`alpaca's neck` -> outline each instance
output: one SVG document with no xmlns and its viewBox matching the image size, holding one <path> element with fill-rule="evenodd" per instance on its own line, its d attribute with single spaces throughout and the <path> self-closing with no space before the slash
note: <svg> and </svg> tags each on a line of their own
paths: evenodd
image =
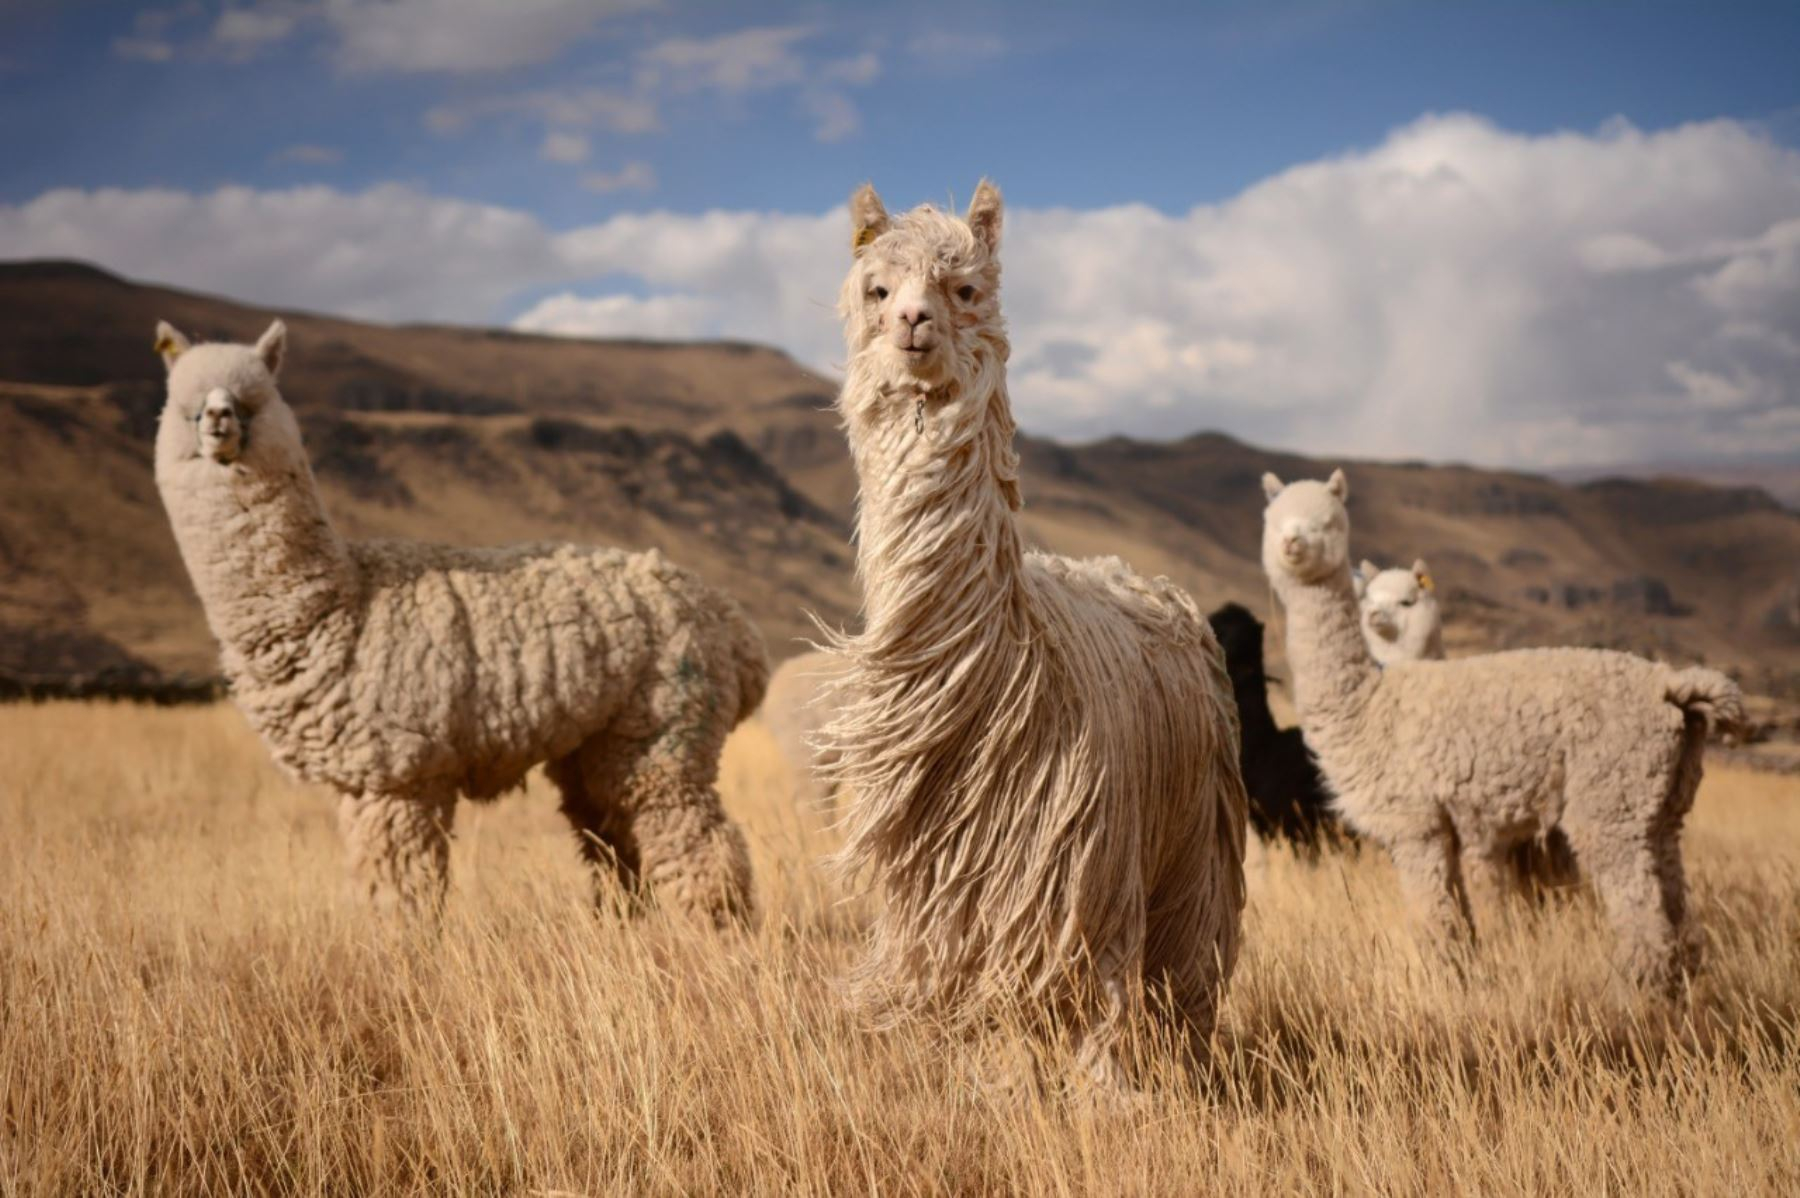
<svg viewBox="0 0 1800 1198">
<path fill-rule="evenodd" d="M 1427 635 L 1421 653 L 1421 658 L 1427 660 L 1442 660 L 1446 658 L 1442 637 L 1441 625 L 1434 624 Z"/>
<path fill-rule="evenodd" d="M 860 483 L 857 532 L 858 570 L 864 593 L 864 632 L 858 639 L 863 666 L 893 673 L 913 673 L 951 664 L 971 645 L 1000 643 L 996 629 L 1019 629 L 1024 612 L 1021 579 L 1023 548 L 1013 509 L 1016 498 L 1016 460 L 1011 445 L 1012 429 L 1001 375 L 963 390 L 927 395 L 921 412 L 918 395 L 896 393 L 854 373 L 845 386 L 869 388 L 868 394 L 846 396 L 845 409 Z"/>
<path fill-rule="evenodd" d="M 228 663 L 260 680 L 279 681 L 290 677 L 308 655 L 308 646 L 320 627 L 342 612 L 357 584 L 348 551 L 324 513 L 310 467 L 303 457 L 280 465 L 228 471 L 194 471 L 164 484 L 164 494 L 183 556 L 214 633 L 225 648 Z"/>
<path fill-rule="evenodd" d="M 1235 699 L 1239 714 L 1241 731 L 1247 736 L 1254 731 L 1267 731 L 1275 728 L 1273 715 L 1267 700 L 1267 678 L 1260 668 L 1251 674 L 1234 675 L 1232 679 Z"/>
<path fill-rule="evenodd" d="M 1360 613 L 1350 574 L 1347 568 L 1316 584 L 1302 584 L 1290 580 L 1277 586 L 1286 612 L 1287 631 L 1286 640 L 1296 707 L 1310 742 L 1317 735 L 1326 736 L 1337 727 L 1354 723 L 1380 674 L 1360 630 Z"/>
</svg>

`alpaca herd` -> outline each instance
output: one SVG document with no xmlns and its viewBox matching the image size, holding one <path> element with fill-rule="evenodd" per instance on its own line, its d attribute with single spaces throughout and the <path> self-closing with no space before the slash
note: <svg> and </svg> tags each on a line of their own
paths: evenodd
<svg viewBox="0 0 1800 1198">
<path fill-rule="evenodd" d="M 836 866 L 880 899 L 848 992 L 879 1020 L 929 1016 L 976 1028 L 1010 1012 L 1072 1039 L 1082 1070 L 1107 1086 L 1130 1086 L 1125 1031 L 1160 1026 L 1189 1061 L 1202 1055 L 1240 948 L 1246 824 L 1316 860 L 1328 847 L 1358 841 L 1384 849 L 1431 940 L 1458 963 L 1474 943 L 1469 890 L 1505 893 L 1527 876 L 1515 854 L 1559 837 L 1605 907 L 1623 975 L 1652 992 L 1673 994 L 1698 962 L 1679 843 L 1709 729 L 1742 719 L 1737 686 L 1709 669 L 1678 670 L 1623 653 L 1549 648 L 1444 660 L 1436 590 L 1426 568 L 1352 572 L 1347 479 L 1284 483 L 1265 475 L 1262 563 L 1284 614 L 1290 689 L 1302 727 L 1278 728 L 1268 704 L 1260 621 L 1233 603 L 1204 618 L 1184 590 L 1111 558 L 1072 560 L 1026 548 L 1000 294 L 1001 196 L 984 181 L 963 218 L 926 205 L 892 218 L 869 186 L 851 199 L 851 263 L 839 300 L 848 364 L 837 406 L 860 487 L 855 538 L 862 625 L 769 675 L 762 636 L 735 601 L 659 555 L 549 543 L 483 550 L 341 539 L 325 514 L 294 416 L 276 387 L 287 339 L 279 321 L 254 345 L 193 344 L 166 323 L 157 329 L 169 383 L 156 444 L 156 480 L 238 704 L 283 767 L 335 790 L 352 876 L 376 904 L 428 922 L 442 904 L 456 800 L 496 798 L 543 764 L 601 887 L 717 927 L 743 923 L 752 913 L 749 855 L 715 790 L 724 739 L 769 693 L 764 718 L 799 780 L 798 801 L 832 810 L 845 838 Z"/>
</svg>

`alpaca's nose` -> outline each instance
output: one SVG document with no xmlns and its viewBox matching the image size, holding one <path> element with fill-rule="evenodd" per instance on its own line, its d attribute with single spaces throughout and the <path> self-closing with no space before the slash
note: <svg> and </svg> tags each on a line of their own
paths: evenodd
<svg viewBox="0 0 1800 1198">
<path fill-rule="evenodd" d="M 929 322 L 931 318 L 929 311 L 922 305 L 913 304 L 899 309 L 897 313 L 898 317 L 910 327 L 916 329 L 921 325 Z"/>
</svg>

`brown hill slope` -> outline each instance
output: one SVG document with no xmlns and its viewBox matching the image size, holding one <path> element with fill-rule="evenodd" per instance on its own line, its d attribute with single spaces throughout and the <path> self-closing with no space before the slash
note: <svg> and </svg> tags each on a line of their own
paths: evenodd
<svg viewBox="0 0 1800 1198">
<path fill-rule="evenodd" d="M 383 326 L 285 312 L 293 349 L 283 388 L 303 422 L 332 515 L 348 536 L 403 535 L 471 544 L 548 537 L 663 548 L 741 596 L 761 619 L 777 654 L 808 630 L 803 608 L 843 621 L 855 611 L 846 537 L 855 482 L 829 406 L 835 386 L 773 350 L 744 345 L 577 341 L 474 329 Z M 0 669 L 70 672 L 138 658 L 168 669 L 208 670 L 214 655 L 150 479 L 150 438 L 161 399 L 161 366 L 148 347 L 155 320 L 166 317 L 194 336 L 245 339 L 260 331 L 272 313 L 202 296 L 130 283 L 77 263 L 0 264 Z M 1735 666 L 1759 689 L 1791 689 L 1800 664 L 1800 519 L 1755 489 L 1612 481 L 1569 487 L 1538 476 L 1455 467 L 1352 463 L 1357 552 L 1384 562 L 1426 554 L 1447 591 L 1452 649 L 1551 642 L 1614 644 Z M 1319 476 L 1326 465 L 1207 434 L 1157 445 L 1120 438 L 1077 447 L 1026 439 L 1027 528 L 1045 546 L 1071 553 L 1114 552 L 1190 587 L 1204 606 L 1235 598 L 1267 608 L 1257 554 L 1261 471 Z"/>
</svg>

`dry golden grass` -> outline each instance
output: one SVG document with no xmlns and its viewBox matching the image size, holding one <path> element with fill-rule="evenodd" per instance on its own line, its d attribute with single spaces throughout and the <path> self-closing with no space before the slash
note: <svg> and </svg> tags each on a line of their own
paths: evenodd
<svg viewBox="0 0 1800 1198">
<path fill-rule="evenodd" d="M 793 812 L 767 736 L 753 724 L 727 750 L 726 797 L 753 837 L 764 920 L 752 935 L 722 940 L 650 920 L 598 916 L 547 789 L 461 813 L 451 912 L 440 937 L 393 940 L 344 899 L 328 798 L 282 780 L 234 711 L 54 706 L 0 712 L 0 1193 L 272 1192 L 1029 1193 L 1792 1193 L 1800 1182 L 1800 795 L 1793 781 L 1715 771 L 1690 826 L 1689 860 L 1711 946 L 1707 974 L 1675 1010 L 1633 1006 L 1608 984 L 1604 935 L 1589 902 L 1516 915 L 1491 933 L 1465 987 L 1424 966 L 1401 931 L 1391 870 L 1373 853 L 1309 867 L 1275 851 L 1253 869 L 1247 951 L 1226 1006 L 1215 1073 L 1198 1087 L 1158 1079 L 1144 1103 L 1108 1105 L 974 1084 L 985 1050 L 920 1029 L 870 1034 L 840 1010 L 828 981 L 856 949 L 858 914 L 813 865 L 829 838 L 816 819 Z"/>
</svg>

